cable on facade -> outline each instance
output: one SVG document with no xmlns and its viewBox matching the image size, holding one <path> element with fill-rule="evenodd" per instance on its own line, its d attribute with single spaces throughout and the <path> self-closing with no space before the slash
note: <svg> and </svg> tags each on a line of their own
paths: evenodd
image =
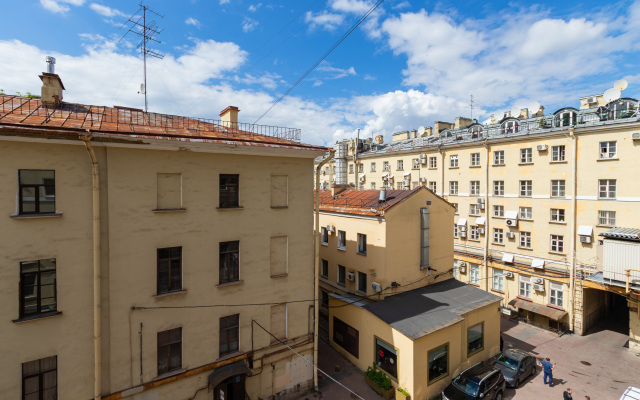
<svg viewBox="0 0 640 400">
<path fill-rule="evenodd" d="M 312 302 L 316 299 L 310 299 L 308 300 L 301 300 L 283 301 L 260 303 L 255 303 L 233 304 L 222 304 L 202 305 L 180 306 L 132 306 L 130 310 L 144 310 L 167 309 L 183 309 L 206 308 L 229 307 L 258 306 L 269 305 L 289 304 L 294 303 Z"/>
</svg>

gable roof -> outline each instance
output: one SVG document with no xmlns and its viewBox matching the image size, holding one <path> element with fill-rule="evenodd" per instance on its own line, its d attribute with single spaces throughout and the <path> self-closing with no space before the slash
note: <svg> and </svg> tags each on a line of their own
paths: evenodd
<svg viewBox="0 0 640 400">
<path fill-rule="evenodd" d="M 348 189 L 333 196 L 331 190 L 325 190 L 320 192 L 320 211 L 331 212 L 338 212 L 343 213 L 374 216 L 386 211 L 422 190 L 429 190 L 422 186 L 420 186 L 412 190 L 386 190 L 386 201 L 380 201 L 380 190 L 352 190 Z"/>
</svg>

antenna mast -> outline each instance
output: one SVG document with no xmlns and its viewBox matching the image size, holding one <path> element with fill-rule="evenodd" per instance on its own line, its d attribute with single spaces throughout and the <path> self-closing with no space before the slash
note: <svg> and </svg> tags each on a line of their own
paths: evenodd
<svg viewBox="0 0 640 400">
<path fill-rule="evenodd" d="M 150 12 L 162 18 L 164 17 L 149 8 L 141 2 L 139 3 L 140 9 L 129 18 L 127 22 L 131 23 L 131 27 L 120 40 L 120 41 L 130 32 L 140 37 L 140 41 L 137 46 L 143 56 L 144 64 L 144 82 L 141 91 L 145 97 L 145 112 L 148 112 L 147 87 L 147 74 L 146 59 L 148 55 L 162 60 L 165 55 L 146 46 L 149 41 L 153 41 L 157 43 L 163 43 L 156 39 L 156 36 L 160 34 L 163 29 L 159 29 L 154 19 L 147 24 L 146 13 Z M 142 10 L 142 15 L 139 14 Z"/>
<path fill-rule="evenodd" d="M 470 94 L 470 105 L 471 115 L 470 119 L 473 119 L 473 111 L 474 101 L 473 94 Z"/>
</svg>

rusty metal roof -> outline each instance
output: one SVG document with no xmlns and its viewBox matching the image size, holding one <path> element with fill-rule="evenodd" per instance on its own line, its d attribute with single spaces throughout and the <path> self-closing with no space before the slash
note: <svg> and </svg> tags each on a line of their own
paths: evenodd
<svg viewBox="0 0 640 400">
<path fill-rule="evenodd" d="M 381 215 L 389 209 L 405 200 L 421 190 L 428 190 L 424 187 L 420 186 L 412 190 L 386 190 L 386 201 L 379 201 L 380 194 L 380 190 L 356 190 L 348 189 L 333 196 L 331 190 L 325 190 L 320 192 L 320 211 L 331 212 L 336 212 L 352 214 L 372 216 Z"/>
<path fill-rule="evenodd" d="M 0 95 L 0 128 L 29 128 L 30 135 L 46 137 L 54 136 L 76 138 L 79 131 L 90 131 L 97 136 L 144 138 L 183 141 L 193 141 L 223 143 L 239 145 L 287 148 L 303 150 L 326 151 L 328 148 L 300 143 L 301 129 L 250 124 L 225 122 L 214 120 L 144 112 L 140 110 L 123 107 L 112 107 L 67 103 L 63 103 L 56 107 L 47 107 L 37 98 L 4 95 Z"/>
</svg>

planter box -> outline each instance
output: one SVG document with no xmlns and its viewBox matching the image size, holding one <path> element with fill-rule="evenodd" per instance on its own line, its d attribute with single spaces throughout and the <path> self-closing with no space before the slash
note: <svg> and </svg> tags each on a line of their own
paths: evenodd
<svg viewBox="0 0 640 400">
<path fill-rule="evenodd" d="M 409 395 L 404 395 L 398 388 L 395 393 L 395 400 L 411 400 L 411 396 Z"/>
<path fill-rule="evenodd" d="M 377 393 L 384 398 L 384 399 L 389 400 L 393 399 L 395 390 L 392 388 L 388 390 L 383 389 L 379 386 L 367 376 L 365 374 L 365 379 L 368 385 Z"/>
</svg>

